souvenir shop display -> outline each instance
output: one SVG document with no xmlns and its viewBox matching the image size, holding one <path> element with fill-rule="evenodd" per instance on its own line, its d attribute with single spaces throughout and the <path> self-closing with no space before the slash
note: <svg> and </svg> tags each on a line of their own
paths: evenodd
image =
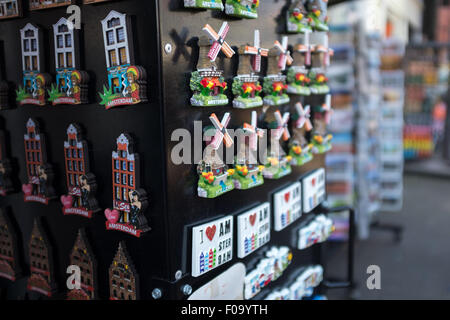
<svg viewBox="0 0 450 320">
<path fill-rule="evenodd" d="M 148 204 L 147 192 L 141 188 L 140 179 L 140 160 L 139 155 L 135 152 L 133 138 L 128 134 L 123 133 L 116 139 L 116 149 L 112 153 L 113 200 L 113 209 L 105 209 L 104 213 L 107 220 L 106 225 L 107 230 L 115 230 L 127 233 L 138 238 L 145 232 L 150 231 L 145 214 Z"/>
<path fill-rule="evenodd" d="M 65 166 L 66 172 L 66 183 L 69 194 L 61 196 L 61 202 L 63 205 L 63 213 L 66 215 L 76 215 L 91 218 L 93 213 L 99 211 L 98 203 L 95 197 L 97 186 L 95 175 L 90 172 L 88 146 L 87 142 L 83 139 L 82 131 L 79 125 L 71 123 L 67 129 L 67 139 L 64 143 Z"/>
<path fill-rule="evenodd" d="M 116 252 L 116 254 L 109 268 L 109 278 L 110 296 L 110 300 L 139 300 L 139 276 L 131 259 L 127 250 L 125 242 L 121 241 Z"/>
<path fill-rule="evenodd" d="M 307 67 L 311 64 L 311 53 L 309 43 L 309 37 L 307 33 L 304 38 L 304 43 L 298 44 L 294 46 L 293 57 L 293 62 L 288 70 L 287 75 L 287 79 L 288 85 L 287 92 L 290 94 L 300 95 L 304 96 L 308 96 L 312 93 L 309 87 L 311 81 L 308 75 L 308 71 Z"/>
<path fill-rule="evenodd" d="M 262 91 L 262 87 L 259 81 L 259 73 L 261 70 L 261 63 L 262 57 L 267 57 L 269 50 L 260 47 L 260 34 L 259 30 L 255 30 L 254 35 L 254 46 L 249 45 L 241 46 L 238 51 L 239 55 L 239 66 L 237 72 L 237 76 L 233 79 L 232 91 L 235 96 L 233 103 L 233 107 L 241 109 L 259 107 L 263 105 L 263 100 L 261 96 Z"/>
<path fill-rule="evenodd" d="M 101 22 L 103 35 L 107 69 L 108 73 L 108 89 L 105 85 L 103 93 L 99 93 L 101 100 L 100 104 L 105 106 L 106 110 L 115 107 L 140 104 L 147 101 L 147 75 L 146 71 L 143 67 L 134 65 L 135 62 L 133 46 L 133 37 L 130 17 L 125 14 L 112 10 Z"/>
<path fill-rule="evenodd" d="M 290 149 L 289 154 L 292 158 L 291 165 L 296 166 L 301 166 L 309 162 L 313 159 L 313 145 L 308 142 L 306 135 L 313 130 L 313 128 L 310 117 L 311 117 L 311 110 L 310 106 L 303 107 L 301 103 L 297 103 L 295 106 L 296 111 L 292 117 L 293 121 L 292 124 L 292 128 L 293 136 L 290 141 Z"/>
<path fill-rule="evenodd" d="M 264 166 L 258 164 L 257 156 L 259 139 L 264 138 L 264 130 L 257 127 L 257 111 L 252 112 L 251 124 L 245 123 L 243 127 L 243 132 L 244 134 L 238 137 L 237 156 L 236 154 L 233 177 L 235 188 L 238 189 L 245 190 L 259 186 L 264 183 L 264 178 L 262 173 Z"/>
<path fill-rule="evenodd" d="M 17 231 L 13 224 L 11 219 L 8 214 L 7 210 L 3 209 L 0 209 L 0 277 L 11 281 L 15 281 L 21 273 L 21 269 L 20 265 L 19 254 Z"/>
<path fill-rule="evenodd" d="M 190 85 L 193 95 L 190 100 L 192 106 L 202 107 L 227 105 L 229 101 L 225 93 L 228 86 L 223 75 L 223 70 L 217 70 L 216 59 L 221 50 L 227 58 L 231 58 L 236 53 L 225 40 L 230 28 L 228 23 L 224 21 L 218 33 L 207 23 L 202 29 L 208 36 L 201 36 L 198 41 L 199 51 L 199 59 L 197 65 L 197 70 L 191 73 Z"/>
<path fill-rule="evenodd" d="M 22 190 L 24 194 L 24 202 L 36 202 L 48 205 L 49 200 L 53 199 L 56 195 L 53 185 L 54 173 L 52 164 L 49 163 L 47 157 L 46 140 L 44 135 L 41 131 L 38 122 L 34 119 L 30 118 L 27 122 L 26 127 L 26 132 L 24 136 L 25 154 L 27 179 L 27 183 L 22 185 Z"/>
<path fill-rule="evenodd" d="M 13 18 L 17 18 L 22 16 L 22 0 L 0 0 L 0 20 L 5 19 Z"/>
<path fill-rule="evenodd" d="M 8 154 L 8 149 L 6 145 L 6 135 L 4 131 L 0 129 L 0 196 L 5 196 L 9 193 L 14 192 L 14 186 L 12 178 L 13 170 L 12 164 Z"/>
<path fill-rule="evenodd" d="M 214 10 L 219 10 L 223 12 L 224 8 L 222 0 L 184 0 L 184 6 L 187 8 L 209 9 Z"/>
<path fill-rule="evenodd" d="M 333 112 L 333 110 L 331 107 L 331 95 L 326 95 L 326 102 L 320 106 L 316 106 L 314 109 L 314 127 L 312 143 L 313 143 L 313 152 L 319 154 L 325 153 L 332 149 L 331 141 L 333 137 L 330 133 L 329 135 L 327 128 L 330 123 Z"/>
<path fill-rule="evenodd" d="M 16 93 L 17 97 L 16 99 L 20 105 L 28 105 L 44 106 L 47 104 L 48 90 L 51 83 L 51 77 L 48 73 L 43 73 L 44 56 L 43 49 L 44 48 L 42 32 L 39 28 L 29 22 L 20 32 L 22 58 L 23 78 L 23 86 L 20 86 Z"/>
<path fill-rule="evenodd" d="M 254 19 L 258 18 L 258 8 L 260 4 L 260 0 L 225 0 L 225 13 L 231 16 L 239 17 L 243 18 Z"/>
<path fill-rule="evenodd" d="M 56 83 L 51 85 L 51 88 L 48 93 L 49 97 L 48 100 L 54 105 L 65 104 L 74 105 L 88 103 L 88 91 L 89 75 L 84 71 L 78 70 L 80 65 L 79 50 L 79 37 L 78 32 L 74 27 L 73 23 L 62 17 L 57 23 L 53 25 L 53 29 L 55 53 L 56 79 Z"/>
<path fill-rule="evenodd" d="M 75 0 L 29 0 L 29 9 L 32 10 L 38 10 L 51 8 L 63 6 L 68 6 L 72 4 L 74 4 Z"/>
<path fill-rule="evenodd" d="M 234 189 L 235 185 L 233 178 L 235 171 L 232 169 L 229 170 L 227 166 L 219 156 L 218 151 L 223 141 L 225 147 L 229 148 L 233 146 L 234 142 L 227 130 L 227 128 L 231 118 L 230 113 L 225 113 L 221 121 L 213 112 L 210 117 L 210 121 L 214 124 L 214 129 L 209 130 L 214 132 L 214 135 L 210 137 L 203 154 L 203 158 L 197 167 L 197 171 L 199 178 L 197 192 L 198 196 L 204 198 L 215 198 Z"/>
<path fill-rule="evenodd" d="M 305 6 L 305 1 L 306 0 L 291 0 L 291 3 L 287 12 L 287 31 L 290 33 L 307 33 L 312 31 L 310 23 L 312 20 L 308 16 L 308 12 Z"/>
</svg>

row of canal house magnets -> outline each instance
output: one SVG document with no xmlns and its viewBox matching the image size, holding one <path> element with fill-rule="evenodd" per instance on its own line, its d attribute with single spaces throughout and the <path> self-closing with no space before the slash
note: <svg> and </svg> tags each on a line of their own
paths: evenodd
<svg viewBox="0 0 450 320">
<path fill-rule="evenodd" d="M 103 211 L 107 220 L 106 224 L 107 230 L 118 230 L 139 237 L 145 232 L 150 230 L 144 214 L 148 206 L 147 192 L 140 187 L 140 170 L 139 155 L 135 153 L 133 140 L 130 135 L 123 133 L 116 140 L 116 149 L 112 153 L 113 199 L 113 208 Z M 76 215 L 88 218 L 100 210 L 98 203 L 95 197 L 97 186 L 95 175 L 91 171 L 89 164 L 88 144 L 83 137 L 81 128 L 76 124 L 70 124 L 67 129 L 67 138 L 64 144 L 65 168 L 66 176 L 67 194 L 60 197 L 62 205 L 62 211 L 64 215 Z M 54 172 L 46 153 L 45 138 L 36 120 L 30 118 L 27 123 L 24 137 L 25 147 L 26 168 L 28 180 L 22 187 L 25 202 L 38 202 L 46 205 L 57 196 L 53 185 Z"/>
<path fill-rule="evenodd" d="M 65 18 L 61 18 L 53 27 L 53 38 L 55 55 L 56 81 L 52 83 L 52 77 L 44 72 L 43 59 L 44 46 L 41 31 L 38 27 L 30 23 L 20 30 L 23 73 L 23 84 L 16 92 L 17 100 L 20 105 L 31 105 L 44 106 L 48 104 L 57 105 L 76 105 L 88 103 L 89 77 L 88 73 L 80 69 L 79 48 L 79 30 L 75 29 L 72 23 Z M 134 56 L 132 48 L 132 37 L 130 20 L 126 15 L 112 10 L 106 18 L 101 21 L 108 76 L 108 86 L 104 86 L 103 92 L 98 93 L 101 100 L 100 104 L 107 109 L 120 106 L 133 105 L 147 101 L 147 73 L 143 67 L 134 65 Z"/>
<path fill-rule="evenodd" d="M 34 221 L 28 246 L 30 269 L 30 274 L 27 281 L 27 290 L 41 294 L 48 297 L 54 296 L 58 291 L 54 270 L 54 252 L 53 247 L 42 219 L 37 217 Z M 74 286 L 69 288 L 66 296 L 67 300 L 94 300 L 99 299 L 98 290 L 98 264 L 85 230 L 81 228 L 78 232 L 70 254 L 70 266 L 78 266 L 80 271 L 80 288 Z M 139 276 L 127 251 L 125 242 L 120 242 L 117 250 L 109 269 L 110 300 L 135 300 L 139 298 Z M 0 209 L 0 277 L 14 282 L 23 276 L 22 267 L 22 260 L 20 256 L 18 233 L 7 211 Z M 75 271 L 70 268 L 70 272 Z"/>
<path fill-rule="evenodd" d="M 330 92 L 325 74 L 330 62 L 330 57 L 334 52 L 328 48 L 328 37 L 325 33 L 321 34 L 323 44 L 310 45 L 310 33 L 304 34 L 302 43 L 295 45 L 293 57 L 288 49 L 288 37 L 284 36 L 281 43 L 276 40 L 271 50 L 260 47 L 260 30 L 254 30 L 254 45 L 241 45 L 238 50 L 239 56 L 239 66 L 237 72 L 237 76 L 233 78 L 232 91 L 234 95 L 233 107 L 240 109 L 254 108 L 264 106 L 277 106 L 286 104 L 290 102 L 290 98 L 287 93 L 306 96 L 313 94 L 326 94 Z M 228 105 L 229 101 L 226 92 L 228 86 L 223 75 L 223 70 L 219 70 L 215 62 L 221 50 L 227 58 L 231 58 L 235 53 L 226 39 L 230 27 L 226 21 L 217 33 L 208 23 L 202 30 L 208 35 L 199 37 L 199 59 L 196 71 L 192 72 L 190 82 L 190 88 L 193 92 L 190 102 L 192 106 L 201 107 Z M 262 57 L 268 57 L 268 69 L 262 85 L 259 80 L 261 69 L 261 63 Z M 286 75 L 282 74 L 287 65 L 291 66 Z M 265 92 L 265 98 L 260 96 Z"/>
</svg>

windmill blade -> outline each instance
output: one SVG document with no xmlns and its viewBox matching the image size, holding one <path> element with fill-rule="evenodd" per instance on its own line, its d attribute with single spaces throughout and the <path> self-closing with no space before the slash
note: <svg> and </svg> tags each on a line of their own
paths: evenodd
<svg viewBox="0 0 450 320">
<path fill-rule="evenodd" d="M 219 149 L 221 143 L 224 137 L 224 136 L 221 131 L 217 131 L 210 144 L 212 148 L 216 150 Z"/>
<path fill-rule="evenodd" d="M 209 118 L 210 120 L 213 124 L 215 128 L 219 131 L 223 130 L 222 129 L 222 125 L 220 121 L 214 112 L 213 114 L 211 114 Z"/>
<path fill-rule="evenodd" d="M 303 116 L 305 113 L 305 111 L 302 104 L 299 102 L 295 104 L 295 106 L 297 113 L 299 116 Z"/>
<path fill-rule="evenodd" d="M 284 70 L 285 70 L 287 61 L 287 57 L 286 55 L 282 53 L 279 57 L 278 66 L 279 69 Z"/>
<path fill-rule="evenodd" d="M 285 127 L 282 132 L 283 132 L 282 136 L 284 141 L 285 141 L 289 140 L 291 136 L 289 131 L 287 127 Z"/>
<path fill-rule="evenodd" d="M 288 122 L 290 117 L 290 113 L 289 112 L 285 112 L 287 113 L 284 113 L 283 117 L 282 122 L 283 125 L 287 125 Z"/>
<path fill-rule="evenodd" d="M 221 40 L 224 40 L 228 33 L 230 28 L 229 24 L 227 22 L 223 22 L 223 23 L 219 31 L 219 37 L 223 39 Z"/>
<path fill-rule="evenodd" d="M 284 126 L 283 125 L 283 119 L 281 114 L 279 110 L 278 109 L 275 113 L 274 111 L 274 115 L 277 122 L 278 127 Z"/>
<path fill-rule="evenodd" d="M 290 53 L 290 51 L 287 51 L 285 55 L 286 57 L 286 61 L 287 65 L 291 65 L 293 63 L 293 59 Z"/>
<path fill-rule="evenodd" d="M 208 24 L 207 24 L 202 28 L 203 32 L 204 30 L 212 40 L 217 41 L 219 38 L 219 36 L 212 27 Z"/>
<path fill-rule="evenodd" d="M 231 58 L 235 53 L 235 52 L 227 42 L 223 42 L 223 44 L 221 48 L 225 55 L 229 58 Z"/>
<path fill-rule="evenodd" d="M 282 41 L 282 47 L 285 52 L 287 51 L 288 47 L 288 38 L 287 36 L 283 36 Z"/>
<path fill-rule="evenodd" d="M 254 32 L 254 45 L 256 48 L 260 48 L 260 32 L 257 28 Z"/>
<path fill-rule="evenodd" d="M 255 129 L 256 131 L 257 125 L 257 113 L 256 111 L 252 111 L 251 118 L 251 124 Z"/>
<path fill-rule="evenodd" d="M 268 49 L 260 48 L 259 51 L 260 55 L 266 57 L 268 56 L 269 51 Z"/>
<path fill-rule="evenodd" d="M 331 109 L 331 101 L 332 97 L 331 94 L 327 94 L 325 98 L 325 103 L 327 106 L 327 107 Z"/>
<path fill-rule="evenodd" d="M 313 128 L 313 126 L 310 119 L 308 118 L 305 119 L 305 123 L 304 125 L 307 132 L 308 130 L 308 132 L 312 130 Z"/>
<path fill-rule="evenodd" d="M 283 54 L 285 51 L 281 44 L 277 39 L 274 43 L 274 47 L 278 49 L 279 51 L 279 52 Z"/>
<path fill-rule="evenodd" d="M 246 45 L 244 52 L 245 54 L 249 54 L 258 55 L 258 51 L 259 52 L 257 47 L 247 46 Z"/>
<path fill-rule="evenodd" d="M 258 54 L 254 56 L 252 60 L 252 66 L 254 71 L 258 73 L 259 72 L 261 71 L 261 55 Z"/>
</svg>

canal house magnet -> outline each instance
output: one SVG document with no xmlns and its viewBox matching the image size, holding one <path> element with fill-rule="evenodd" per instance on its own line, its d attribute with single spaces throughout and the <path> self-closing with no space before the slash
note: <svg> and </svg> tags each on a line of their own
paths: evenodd
<svg viewBox="0 0 450 320">
<path fill-rule="evenodd" d="M 14 187 L 13 182 L 11 177 L 12 175 L 12 166 L 11 161 L 8 154 L 8 149 L 6 145 L 6 136 L 4 131 L 0 129 L 0 196 L 5 196 L 10 192 L 14 191 Z"/>
<path fill-rule="evenodd" d="M 293 63 L 288 70 L 287 77 L 288 87 L 287 92 L 291 94 L 307 96 L 311 95 L 311 91 L 309 87 L 311 81 L 308 76 L 308 71 L 307 67 L 311 64 L 311 55 L 309 43 L 309 33 L 305 34 L 304 43 L 298 44 L 294 47 L 293 58 Z"/>
<path fill-rule="evenodd" d="M 258 18 L 258 8 L 261 0 L 226 0 L 225 5 L 225 13 L 229 15 L 244 18 L 254 19 Z"/>
<path fill-rule="evenodd" d="M 300 102 L 295 105 L 296 111 L 293 116 L 292 128 L 293 136 L 290 142 L 290 149 L 289 154 L 292 158 L 291 164 L 295 166 L 301 166 L 305 164 L 313 159 L 313 144 L 310 144 L 307 139 L 306 136 L 308 132 L 312 131 L 313 127 L 310 119 L 311 115 L 311 110 L 310 106 L 303 107 Z"/>
<path fill-rule="evenodd" d="M 315 244 L 325 242 L 331 235 L 334 230 L 333 220 L 329 218 L 324 215 L 319 215 L 307 225 L 301 228 L 298 232 L 298 243 L 297 247 L 299 250 L 303 250 L 312 246 Z"/>
<path fill-rule="evenodd" d="M 108 73 L 108 88 L 104 85 L 104 92 L 99 94 L 102 100 L 100 104 L 105 106 L 106 109 L 120 106 L 133 105 L 147 101 L 147 74 L 143 67 L 134 65 L 133 39 L 132 36 L 130 18 L 125 14 L 120 13 L 112 10 L 105 19 L 101 21 L 102 26 L 106 61 Z"/>
<path fill-rule="evenodd" d="M 243 258 L 254 252 L 261 247 L 270 241 L 270 221 L 271 217 L 270 210 L 270 203 L 265 203 L 241 214 L 237 218 L 237 242 L 238 249 L 237 254 L 239 258 Z"/>
<path fill-rule="evenodd" d="M 279 179 L 291 173 L 292 169 L 290 163 L 291 157 L 286 155 L 280 140 L 287 141 L 291 138 L 289 131 L 288 125 L 290 114 L 286 113 L 282 116 L 278 110 L 272 115 L 267 116 L 265 121 L 268 123 L 269 130 L 271 135 L 270 148 L 265 167 L 263 172 L 264 178 L 271 179 Z"/>
<path fill-rule="evenodd" d="M 30 277 L 29 277 L 27 285 L 27 290 L 37 292 L 50 298 L 54 292 L 55 294 L 56 288 L 55 277 L 53 267 L 53 257 L 52 246 L 39 218 L 36 218 L 34 222 L 29 244 Z"/>
<path fill-rule="evenodd" d="M 221 122 L 215 114 L 211 114 L 210 120 L 213 124 L 215 129 L 208 130 L 206 134 L 211 131 L 215 133 L 208 142 L 204 151 L 203 158 L 197 167 L 197 171 L 199 178 L 197 192 L 199 197 L 206 198 L 215 198 L 234 189 L 234 183 L 232 177 L 234 173 L 233 170 L 228 170 L 227 166 L 220 157 L 218 153 L 218 150 L 223 141 L 226 148 L 229 148 L 233 146 L 234 142 L 227 130 L 231 117 L 229 113 L 225 113 Z"/>
<path fill-rule="evenodd" d="M 64 147 L 66 179 L 68 194 L 61 196 L 61 202 L 63 205 L 63 211 L 64 215 L 76 215 L 91 218 L 93 213 L 99 211 L 98 203 L 95 197 L 97 186 L 95 175 L 90 172 L 88 148 L 87 142 L 83 139 L 81 129 L 77 124 L 70 124 L 67 130 L 67 139 L 64 143 Z"/>
<path fill-rule="evenodd" d="M 268 57 L 268 68 L 266 77 L 264 79 L 263 90 L 266 95 L 263 100 L 265 105 L 272 106 L 276 106 L 285 104 L 290 102 L 289 96 L 286 94 L 288 86 L 286 84 L 286 77 L 282 73 L 285 69 L 287 64 L 291 66 L 293 60 L 288 49 L 288 37 L 284 36 L 281 44 L 276 40 L 273 48 L 269 50 Z"/>
<path fill-rule="evenodd" d="M 304 4 L 305 0 L 291 0 L 291 4 L 287 12 L 287 31 L 290 33 L 304 33 L 311 32 L 311 28 L 310 23 L 311 19 L 307 17 L 308 13 Z"/>
<path fill-rule="evenodd" d="M 121 241 L 109 270 L 110 300 L 139 300 L 139 277 L 132 260 L 127 251 L 126 246 L 124 241 Z"/>
<path fill-rule="evenodd" d="M 14 18 L 21 17 L 22 15 L 22 5 L 21 0 L 0 0 L 0 20 L 3 19 Z"/>
<path fill-rule="evenodd" d="M 310 24 L 315 31 L 324 32 L 329 32 L 327 9 L 328 9 L 328 0 L 307 0 L 308 17 L 310 20 Z"/>
<path fill-rule="evenodd" d="M 51 83 L 51 76 L 42 72 L 43 64 L 43 48 L 41 31 L 35 26 L 30 23 L 28 23 L 24 28 L 20 30 L 23 73 L 23 85 L 16 92 L 17 97 L 16 99 L 20 105 L 24 105 L 28 104 L 40 106 L 45 106 L 47 103 L 47 91 Z"/>
<path fill-rule="evenodd" d="M 308 213 L 315 209 L 318 205 L 325 201 L 326 196 L 325 177 L 325 169 L 322 168 L 317 170 L 305 177 L 302 181 L 303 203 L 303 212 Z"/>
<path fill-rule="evenodd" d="M 122 134 L 116 140 L 117 146 L 117 150 L 112 152 L 113 199 L 113 208 L 104 210 L 106 220 L 106 228 L 109 230 L 115 230 L 124 232 L 139 238 L 141 234 L 150 230 L 145 216 L 145 212 L 148 206 L 147 192 L 140 187 L 140 168 L 139 155 L 134 152 L 134 145 L 131 136 L 127 134 Z"/>
<path fill-rule="evenodd" d="M 51 8 L 63 6 L 68 6 L 74 3 L 74 1 L 72 0 L 29 0 L 29 9 L 32 10 L 37 10 Z"/>
<path fill-rule="evenodd" d="M 210 9 L 223 11 L 224 10 L 224 6 L 223 5 L 222 0 L 184 0 L 184 6 L 187 8 Z"/>
<path fill-rule="evenodd" d="M 232 260 L 233 256 L 233 216 L 229 216 L 204 224 L 192 228 L 192 268 L 191 275 L 194 277 L 198 277 Z"/>
<path fill-rule="evenodd" d="M 241 109 L 259 107 L 263 105 L 263 99 L 261 98 L 262 88 L 259 81 L 259 73 L 261 70 L 261 62 L 262 56 L 268 57 L 268 50 L 260 47 L 260 35 L 259 30 L 255 30 L 254 37 L 254 45 L 252 46 L 248 45 L 240 47 L 238 52 L 239 54 L 239 65 L 237 75 L 233 80 L 232 91 L 235 96 L 233 103 L 233 107 Z"/>
<path fill-rule="evenodd" d="M 333 112 L 333 110 L 331 107 L 331 95 L 327 95 L 325 99 L 325 103 L 320 106 L 314 107 L 314 119 L 313 144 L 313 149 L 314 153 L 321 154 L 329 151 L 332 147 L 331 141 L 333 137 L 332 135 L 327 133 L 328 132 L 327 128 L 330 123 Z"/>
<path fill-rule="evenodd" d="M 78 37 L 78 30 L 75 29 L 72 23 L 65 18 L 61 18 L 57 23 L 53 25 L 55 54 L 56 78 L 56 84 L 52 84 L 49 93 L 49 101 L 54 105 L 64 104 L 73 105 L 88 103 L 88 88 L 89 76 L 87 72 L 78 70 L 80 63 L 78 53 L 79 44 Z"/>
<path fill-rule="evenodd" d="M 245 123 L 243 127 L 243 134 L 238 137 L 237 156 L 236 154 L 233 177 L 235 188 L 238 189 L 244 190 L 259 186 L 264 183 L 264 179 L 262 173 L 264 166 L 259 166 L 257 158 L 258 145 L 259 139 L 264 138 L 264 130 L 257 127 L 257 112 L 253 110 L 252 115 L 251 124 Z"/>
<path fill-rule="evenodd" d="M 93 300 L 97 299 L 97 262 L 84 230 L 80 229 L 70 255 L 70 265 L 79 267 L 81 272 L 80 281 L 80 288 L 70 290 L 67 294 L 67 300 Z"/>
<path fill-rule="evenodd" d="M 302 206 L 301 183 L 295 183 L 290 186 L 274 194 L 274 227 L 275 231 L 280 231 L 284 229 L 295 221 L 301 217 L 302 211 Z"/>
<path fill-rule="evenodd" d="M 190 100 L 192 106 L 197 106 L 202 107 L 227 105 L 229 101 L 225 93 L 227 88 L 227 84 L 223 75 L 223 70 L 218 70 L 215 61 L 220 51 L 224 53 L 226 57 L 230 58 L 236 53 L 225 40 L 229 30 L 228 22 L 224 22 L 218 33 L 208 24 L 202 29 L 208 36 L 201 36 L 198 41 L 199 49 L 199 60 L 197 66 L 197 70 L 191 73 L 190 85 L 193 95 Z M 213 41 L 212 46 L 210 39 Z"/>
<path fill-rule="evenodd" d="M 19 257 L 17 232 L 5 209 L 0 209 L 0 277 L 13 281 L 17 279 L 21 271 Z"/>
<path fill-rule="evenodd" d="M 53 187 L 53 182 L 54 174 L 52 166 L 47 159 L 47 153 L 44 134 L 40 131 L 38 123 L 34 119 L 30 118 L 27 122 L 26 128 L 26 132 L 24 136 L 26 169 L 28 180 L 27 184 L 22 184 L 22 190 L 24 193 L 24 202 L 37 202 L 47 205 L 50 199 L 55 198 L 55 191 Z"/>
</svg>

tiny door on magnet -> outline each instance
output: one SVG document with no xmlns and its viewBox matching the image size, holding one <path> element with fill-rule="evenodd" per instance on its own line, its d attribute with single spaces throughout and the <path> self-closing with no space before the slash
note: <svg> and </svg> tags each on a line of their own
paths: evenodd
<svg viewBox="0 0 450 320">
<path fill-rule="evenodd" d="M 232 260 L 233 256 L 233 216 L 229 216 L 212 221 L 192 228 L 192 266 L 191 275 L 194 277 L 198 277 Z"/>
<path fill-rule="evenodd" d="M 302 180 L 303 201 L 303 212 L 308 213 L 312 211 L 323 202 L 326 198 L 325 173 L 325 169 L 322 168 L 315 171 L 307 176 Z"/>
<path fill-rule="evenodd" d="M 17 233 L 16 229 L 12 222 L 6 209 L 0 209 L 0 277 L 13 281 L 17 279 L 21 272 L 19 256 L 19 251 Z"/>
<path fill-rule="evenodd" d="M 302 211 L 302 196 L 301 191 L 302 187 L 300 183 L 295 183 L 290 186 L 274 194 L 274 227 L 275 231 L 280 231 L 284 229 L 295 221 L 301 217 Z"/>
<path fill-rule="evenodd" d="M 271 217 L 270 210 L 270 203 L 265 203 L 245 212 L 237 216 L 237 235 L 238 257 L 243 258 L 254 252 L 261 247 L 270 241 L 270 221 Z"/>
<path fill-rule="evenodd" d="M 109 273 L 110 300 L 139 300 L 139 277 L 134 265 L 127 251 L 126 246 L 124 241 L 121 241 L 118 248 L 115 256 L 111 265 L 110 264 Z"/>
</svg>

